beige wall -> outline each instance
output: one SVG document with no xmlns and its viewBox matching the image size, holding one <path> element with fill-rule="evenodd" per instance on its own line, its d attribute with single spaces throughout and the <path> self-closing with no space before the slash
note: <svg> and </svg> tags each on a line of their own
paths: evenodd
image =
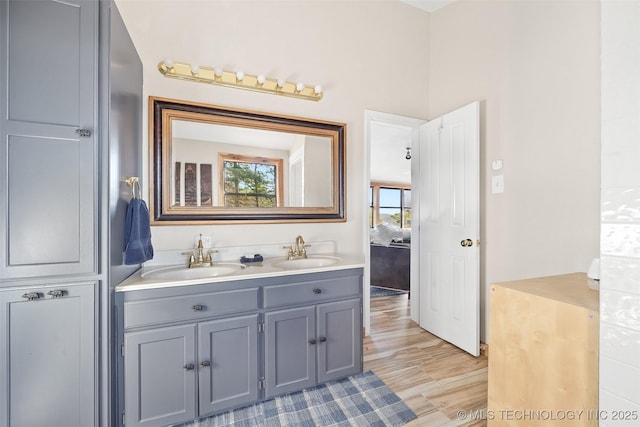
<svg viewBox="0 0 640 427">
<path fill-rule="evenodd" d="M 336 240 L 340 252 L 363 254 L 365 247 L 364 224 L 367 199 L 364 165 L 364 113 L 366 109 L 414 117 L 434 117 L 476 100 L 482 102 L 482 199 L 482 293 L 491 282 L 585 270 L 591 258 L 599 254 L 599 3 L 590 1 L 460 1 L 430 14 L 396 1 L 176 1 L 116 0 L 143 62 L 145 96 L 159 96 L 336 121 L 347 122 L 347 223 L 321 224 L 171 227 L 153 227 L 153 242 L 156 250 L 188 248 L 198 233 L 210 233 L 216 246 L 292 241 L 298 233 L 308 240 Z M 155 68 L 164 57 L 195 63 L 324 85 L 325 98 L 317 103 L 251 92 L 166 79 Z M 490 160 L 504 159 L 505 194 L 490 194 Z M 146 130 L 142 146 L 148 146 Z M 482 332 L 487 327 L 483 314 Z"/>
<path fill-rule="evenodd" d="M 335 240 L 339 251 L 355 254 L 363 254 L 365 242 L 363 222 L 367 203 L 364 178 L 364 110 L 369 109 L 410 116 L 427 117 L 427 57 L 424 53 L 428 35 L 428 14 L 396 1 L 204 1 L 116 0 L 118 6 L 144 65 L 144 95 L 184 99 L 214 104 L 343 122 L 347 123 L 347 222 L 334 224 L 257 225 L 232 226 L 158 226 L 151 230 L 155 250 L 189 248 L 198 233 L 211 234 L 216 246 L 290 242 L 300 233 L 307 240 Z M 207 66 L 220 66 L 231 70 L 322 85 L 325 91 L 324 98 L 318 103 L 253 92 L 166 79 L 157 70 L 157 64 L 166 57 Z M 145 175 L 142 186 L 147 189 L 148 179 Z M 147 148 L 146 129 L 142 145 Z"/>
<path fill-rule="evenodd" d="M 600 124 L 599 28 L 600 7 L 597 1 L 460 1 L 431 14 L 429 54 L 429 114 L 432 118 L 475 100 L 482 102 L 481 138 L 482 244 L 481 296 L 485 297 L 488 284 L 500 281 L 580 271 L 586 271 L 592 258 L 599 255 Z M 491 175 L 504 174 L 505 193 L 491 194 Z M 502 159 L 505 167 L 499 172 L 492 171 L 490 166 L 493 159 Z M 484 298 L 482 331 L 486 331 L 486 306 Z"/>
</svg>

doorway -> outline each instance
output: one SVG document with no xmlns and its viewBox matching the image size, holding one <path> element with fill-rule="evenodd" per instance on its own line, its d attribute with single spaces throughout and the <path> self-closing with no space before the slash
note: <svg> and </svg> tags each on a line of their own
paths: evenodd
<svg viewBox="0 0 640 427">
<path fill-rule="evenodd" d="M 408 180 L 412 186 L 410 209 L 414 218 L 410 232 L 410 308 L 410 317 L 423 328 L 475 356 L 479 354 L 479 156 L 479 102 L 474 102 L 427 122 L 417 119 L 377 112 L 367 111 L 365 117 L 366 182 L 369 183 L 368 202 L 365 236 L 369 236 L 369 231 L 380 205 L 375 203 L 372 179 L 379 172 L 373 168 L 395 169 L 394 180 Z M 372 255 L 367 246 L 365 250 L 364 299 L 365 332 L 370 330 L 370 294 Z M 405 163 L 396 161 L 401 158 L 411 164 L 410 172 L 406 171 Z M 373 150 L 377 149 L 383 151 L 379 163 Z M 386 247 L 392 241 L 387 233 Z M 370 246 L 371 237 L 366 239 L 366 245 Z M 377 226 L 371 236 L 377 236 Z"/>
<path fill-rule="evenodd" d="M 411 154 L 418 145 L 419 127 L 425 120 L 374 111 L 365 110 L 365 181 L 370 187 L 373 175 L 376 181 L 405 183 L 411 184 L 411 176 L 415 168 L 411 167 L 414 158 L 407 159 L 407 151 Z M 367 209 L 364 225 L 364 242 L 365 264 L 363 297 L 365 334 L 369 334 L 370 328 L 370 296 L 371 270 L 370 239 L 371 209 Z M 413 258 L 416 254 L 411 250 L 411 271 L 410 275 L 411 289 L 411 318 L 418 323 L 419 309 L 419 289 L 417 289 L 417 277 L 414 272 L 419 260 Z M 385 161 L 373 163 L 372 156 L 379 154 Z M 367 199 L 363 202 L 370 206 L 371 192 L 367 191 Z M 372 166 L 375 166 L 377 170 L 372 175 Z M 381 150 L 381 153 L 374 153 L 373 150 Z"/>
</svg>

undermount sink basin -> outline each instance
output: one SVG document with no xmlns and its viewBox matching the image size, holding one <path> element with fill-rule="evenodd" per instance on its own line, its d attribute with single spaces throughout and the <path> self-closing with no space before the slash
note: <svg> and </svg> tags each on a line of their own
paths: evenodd
<svg viewBox="0 0 640 427">
<path fill-rule="evenodd" d="M 229 263 L 217 263 L 212 266 L 191 268 L 181 266 L 162 268 L 143 273 L 142 273 L 141 277 L 145 279 L 178 280 L 183 280 L 200 279 L 214 277 L 225 276 L 236 272 L 246 267 L 240 264 Z"/>
<path fill-rule="evenodd" d="M 314 268 L 330 266 L 335 264 L 342 259 L 331 256 L 312 256 L 307 258 L 291 259 L 292 260 L 287 259 L 275 262 L 272 264 L 274 267 L 286 269 L 297 269 Z"/>
</svg>

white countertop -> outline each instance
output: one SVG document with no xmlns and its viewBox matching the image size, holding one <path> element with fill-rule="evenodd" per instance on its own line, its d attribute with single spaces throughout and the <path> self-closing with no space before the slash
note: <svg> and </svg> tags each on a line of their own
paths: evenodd
<svg viewBox="0 0 640 427">
<path fill-rule="evenodd" d="M 360 257 L 338 254 L 320 254 L 316 256 L 327 256 L 340 258 L 335 264 L 328 266 L 294 269 L 286 269 L 277 267 L 273 265 L 286 259 L 281 257 L 275 258 L 265 258 L 262 263 L 255 264 L 249 263 L 246 267 L 228 275 L 185 280 L 164 280 L 156 278 L 143 278 L 142 274 L 153 270 L 180 265 L 157 265 L 150 267 L 143 267 L 116 287 L 115 292 L 121 292 L 182 286 L 261 278 L 323 272 L 364 267 L 364 260 Z M 315 258 L 311 254 L 309 258 Z"/>
</svg>

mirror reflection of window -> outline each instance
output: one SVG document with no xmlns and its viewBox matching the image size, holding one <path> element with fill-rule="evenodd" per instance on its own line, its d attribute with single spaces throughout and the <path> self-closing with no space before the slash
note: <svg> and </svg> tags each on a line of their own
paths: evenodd
<svg viewBox="0 0 640 427">
<path fill-rule="evenodd" d="M 219 153 L 220 181 L 219 191 L 221 195 L 220 206 L 242 208 L 270 208 L 282 206 L 283 168 L 283 158 L 274 158 L 256 157 L 225 153 Z"/>
<path fill-rule="evenodd" d="M 279 176 L 276 165 L 272 164 L 238 161 L 224 161 L 223 174 L 224 206 L 239 207 L 277 207 L 277 200 L 276 183 Z"/>
</svg>

